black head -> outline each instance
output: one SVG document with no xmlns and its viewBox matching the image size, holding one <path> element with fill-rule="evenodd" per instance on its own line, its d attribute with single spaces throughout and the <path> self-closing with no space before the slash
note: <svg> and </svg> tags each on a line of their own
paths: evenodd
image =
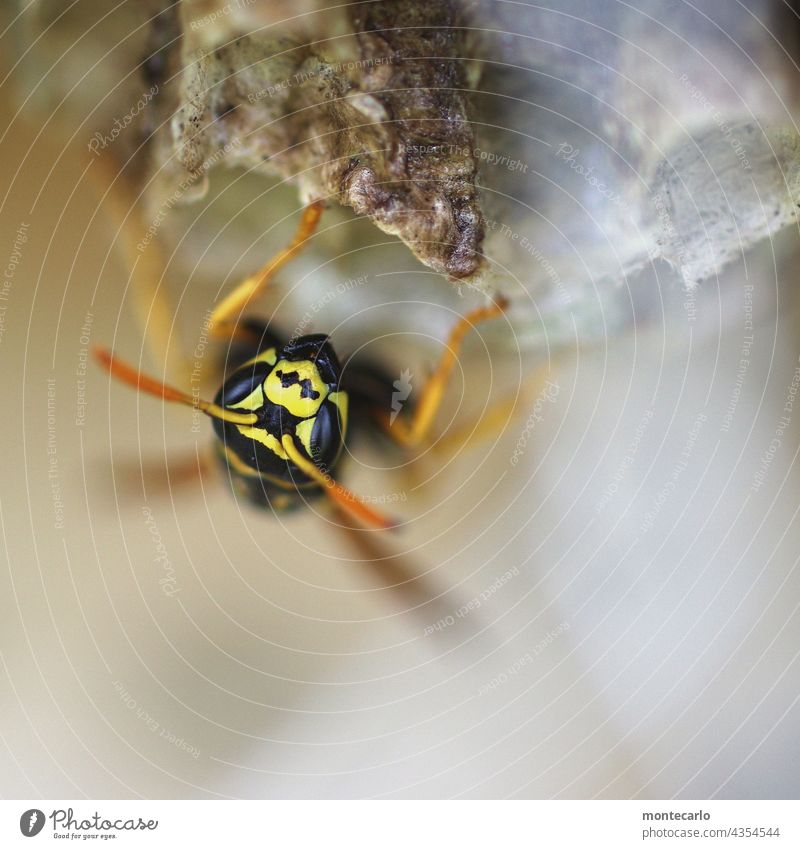
<svg viewBox="0 0 800 849">
<path fill-rule="evenodd" d="M 331 474 L 343 447 L 347 423 L 348 395 L 340 389 L 341 366 L 327 336 L 317 334 L 299 337 L 282 346 L 272 345 L 238 367 L 225 382 L 215 398 L 215 404 L 226 409 L 256 414 L 255 424 L 245 425 L 214 419 L 214 429 L 223 444 L 223 451 L 231 469 L 239 474 L 258 476 L 292 485 L 316 485 L 286 454 L 281 442 L 286 435 L 292 436 L 298 449 L 324 473 Z"/>
</svg>

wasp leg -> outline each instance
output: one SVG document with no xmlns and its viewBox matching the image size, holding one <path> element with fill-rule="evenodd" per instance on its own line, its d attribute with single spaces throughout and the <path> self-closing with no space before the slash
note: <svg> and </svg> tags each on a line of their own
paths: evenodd
<svg viewBox="0 0 800 849">
<path fill-rule="evenodd" d="M 277 271 L 298 254 L 306 244 L 317 228 L 324 205 L 323 201 L 316 201 L 305 208 L 296 232 L 291 243 L 270 259 L 259 271 L 243 280 L 213 311 L 210 322 L 210 332 L 216 339 L 227 339 L 240 338 L 241 330 L 239 320 L 249 302 L 264 290 Z M 251 335 L 245 328 L 245 333 Z"/>
<path fill-rule="evenodd" d="M 198 449 L 197 451 L 169 458 L 165 464 L 163 460 L 151 461 L 140 458 L 136 460 L 114 460 L 114 488 L 120 496 L 135 504 L 142 504 L 142 498 L 146 501 L 174 497 L 177 491 L 186 492 L 192 490 L 199 491 L 199 487 L 205 479 L 215 476 L 216 471 L 210 457 L 205 456 L 205 452 Z"/>
<path fill-rule="evenodd" d="M 329 474 L 319 467 L 297 447 L 293 436 L 286 434 L 282 437 L 281 443 L 288 456 L 303 473 L 319 484 L 332 502 L 338 507 L 346 512 L 368 527 L 387 530 L 396 527 L 396 523 L 378 511 L 366 504 L 353 493 L 331 478 Z"/>
<path fill-rule="evenodd" d="M 501 315 L 507 306 L 505 298 L 490 306 L 478 308 L 463 316 L 451 331 L 445 345 L 445 349 L 434 371 L 424 386 L 408 420 L 399 416 L 392 422 L 390 415 L 384 412 L 380 414 L 382 423 L 391 437 L 403 446 L 412 447 L 423 441 L 429 432 L 442 401 L 450 375 L 458 359 L 460 348 L 467 333 L 477 324 Z"/>
<path fill-rule="evenodd" d="M 478 418 L 449 432 L 437 440 L 433 450 L 437 456 L 452 456 L 463 448 L 496 437 L 521 411 L 529 408 L 534 401 L 536 396 L 542 389 L 551 373 L 550 369 L 543 366 L 535 371 L 531 380 L 525 389 L 501 399 L 487 408 Z"/>
</svg>

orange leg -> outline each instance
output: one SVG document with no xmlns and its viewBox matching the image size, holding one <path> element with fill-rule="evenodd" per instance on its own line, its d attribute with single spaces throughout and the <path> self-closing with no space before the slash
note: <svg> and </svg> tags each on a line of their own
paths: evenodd
<svg viewBox="0 0 800 849">
<path fill-rule="evenodd" d="M 108 371 L 110 375 L 140 391 L 170 402 L 178 403 L 198 409 L 210 417 L 232 423 L 253 426 L 257 421 L 257 415 L 252 412 L 244 412 L 226 408 L 193 396 L 139 371 L 132 365 L 120 359 L 108 350 L 96 345 L 93 349 L 93 354 L 98 363 Z"/>
<path fill-rule="evenodd" d="M 287 434 L 282 437 L 282 445 L 287 454 L 296 465 L 308 476 L 317 482 L 324 490 L 330 500 L 361 523 L 369 527 L 387 530 L 397 526 L 393 521 L 381 513 L 368 506 L 353 493 L 334 480 L 314 463 L 295 443 L 294 438 Z"/>
<path fill-rule="evenodd" d="M 449 378 L 456 363 L 465 335 L 478 323 L 492 319 L 502 314 L 508 303 L 502 298 L 490 306 L 477 308 L 461 318 L 449 334 L 444 351 L 432 375 L 428 378 L 412 415 L 408 421 L 400 417 L 392 422 L 388 414 L 382 414 L 383 423 L 390 436 L 403 446 L 412 447 L 419 444 L 428 434 L 443 399 Z"/>
<path fill-rule="evenodd" d="M 317 228 L 324 205 L 323 201 L 315 201 L 304 210 L 296 232 L 290 244 L 269 260 L 259 271 L 243 280 L 213 311 L 210 323 L 210 332 L 216 339 L 231 339 L 237 336 L 237 326 L 239 319 L 250 301 L 264 290 L 276 273 L 302 250 Z"/>
<path fill-rule="evenodd" d="M 115 378 L 138 390 L 169 402 L 174 402 L 200 410 L 210 417 L 235 424 L 255 426 L 258 416 L 252 412 L 244 412 L 215 404 L 195 397 L 139 371 L 132 365 L 116 357 L 108 350 L 97 347 L 93 350 L 96 360 Z M 323 487 L 330 500 L 368 527 L 387 529 L 394 527 L 395 523 L 366 504 L 353 493 L 334 480 L 314 463 L 295 442 L 294 437 L 286 433 L 281 441 L 287 456 L 307 475 Z M 258 474 L 257 470 L 244 469 L 244 473 Z"/>
<path fill-rule="evenodd" d="M 521 411 L 526 409 L 534 402 L 536 393 L 540 392 L 551 372 L 543 366 L 534 371 L 529 385 L 513 396 L 509 395 L 489 407 L 479 419 L 458 427 L 437 440 L 434 450 L 437 455 L 448 456 L 467 446 L 481 442 L 497 436 Z"/>
</svg>

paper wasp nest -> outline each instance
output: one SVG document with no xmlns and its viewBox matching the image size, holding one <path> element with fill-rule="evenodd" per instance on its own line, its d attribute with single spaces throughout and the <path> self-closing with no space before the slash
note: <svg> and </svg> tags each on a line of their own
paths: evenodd
<svg viewBox="0 0 800 849">
<path fill-rule="evenodd" d="M 798 136 L 793 124 L 797 18 L 784 3 L 753 0 L 745 13 L 708 1 L 674 6 L 666 26 L 654 1 L 629 9 L 613 2 L 574 0 L 547 5 L 449 2 L 264 3 L 253 0 L 184 0 L 179 4 L 148 3 L 99 22 L 127 33 L 111 57 L 102 52 L 92 71 L 108 73 L 111 94 L 89 112 L 101 129 L 146 91 L 158 91 L 136 114 L 134 126 L 108 149 L 142 185 L 151 220 L 165 205 L 181 209 L 204 196 L 210 178 L 231 168 L 246 169 L 250 181 L 277 176 L 296 188 L 302 202 L 323 196 L 403 240 L 422 264 L 454 282 L 500 286 L 519 302 L 534 300 L 535 311 L 514 313 L 523 337 L 557 339 L 560 330 L 574 325 L 588 333 L 632 322 L 629 301 L 645 316 L 653 298 L 653 276 L 668 287 L 696 288 L 754 244 L 794 220 L 798 200 Z M 26 62 L 59 48 L 84 27 L 83 6 L 63 15 L 57 4 L 39 3 L 40 41 Z"/>
<path fill-rule="evenodd" d="M 473 125 L 468 110 L 467 42 L 458 3 L 412 4 L 401 1 L 357 4 L 344 8 L 342 24 L 349 32 L 338 47 L 343 59 L 324 46 L 284 36 L 279 25 L 209 42 L 208 25 L 222 12 L 204 5 L 185 4 L 181 12 L 182 40 L 169 49 L 165 66 L 181 65 L 180 82 L 161 103 L 155 167 L 172 180 L 195 180 L 215 161 L 266 171 L 296 182 L 303 200 L 330 199 L 371 218 L 384 231 L 400 236 L 426 265 L 453 278 L 473 277 L 480 269 L 483 228 L 477 196 Z"/>
</svg>

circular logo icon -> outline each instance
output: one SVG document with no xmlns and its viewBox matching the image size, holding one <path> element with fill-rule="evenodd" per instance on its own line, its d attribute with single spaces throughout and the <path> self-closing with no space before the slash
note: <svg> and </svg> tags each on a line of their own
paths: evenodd
<svg viewBox="0 0 800 849">
<path fill-rule="evenodd" d="M 22 834 L 28 837 L 32 837 L 38 835 L 43 828 L 45 823 L 45 814 L 40 810 L 35 808 L 25 811 L 20 818 L 20 829 Z"/>
</svg>

